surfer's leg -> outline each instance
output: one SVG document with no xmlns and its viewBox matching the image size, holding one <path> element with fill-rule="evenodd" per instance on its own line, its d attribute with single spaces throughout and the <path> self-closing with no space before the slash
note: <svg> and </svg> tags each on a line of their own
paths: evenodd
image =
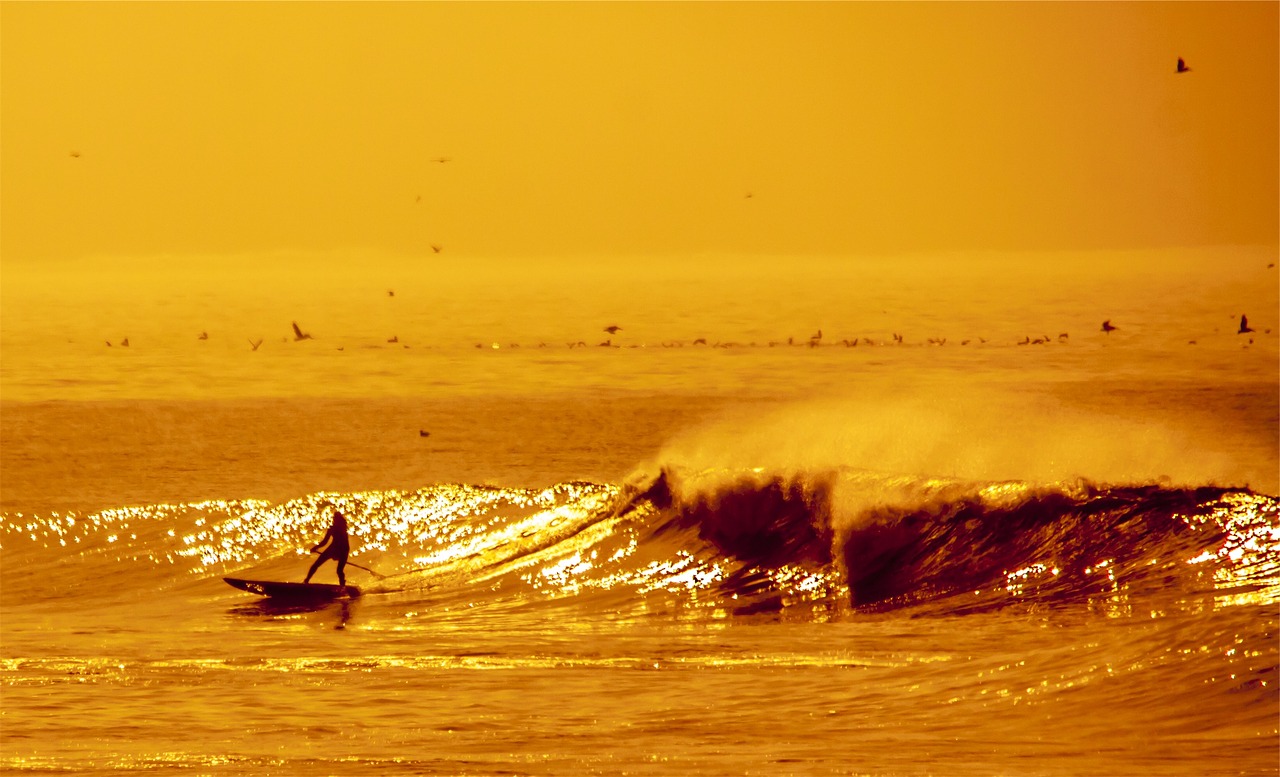
<svg viewBox="0 0 1280 777">
<path fill-rule="evenodd" d="M 339 581 L 339 585 L 345 586 L 345 566 L 347 562 L 346 556 L 344 555 L 336 558 L 337 568 L 337 576 Z"/>
<path fill-rule="evenodd" d="M 304 583 L 308 583 L 317 570 L 328 557 L 322 553 L 311 566 L 304 580 Z"/>
</svg>

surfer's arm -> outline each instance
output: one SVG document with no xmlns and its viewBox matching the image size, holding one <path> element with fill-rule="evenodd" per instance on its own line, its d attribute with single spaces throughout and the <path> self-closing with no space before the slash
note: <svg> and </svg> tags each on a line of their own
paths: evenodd
<svg viewBox="0 0 1280 777">
<path fill-rule="evenodd" d="M 321 548 L 323 546 L 332 539 L 333 533 L 332 525 L 324 536 L 321 541 L 311 548 L 311 552 L 318 552 Z"/>
</svg>

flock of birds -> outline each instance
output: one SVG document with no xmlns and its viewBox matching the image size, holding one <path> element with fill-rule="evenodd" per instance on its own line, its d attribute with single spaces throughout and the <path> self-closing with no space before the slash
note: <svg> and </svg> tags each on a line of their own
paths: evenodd
<svg viewBox="0 0 1280 777">
<path fill-rule="evenodd" d="M 819 328 L 816 333 L 801 341 L 791 336 L 784 341 L 768 341 L 768 347 L 789 346 L 805 346 L 813 348 L 824 346 L 824 334 Z M 1044 345 L 1052 342 L 1067 343 L 1070 337 L 1069 332 L 1060 332 L 1055 339 L 1047 335 L 1036 337 L 1024 336 L 1016 345 Z M 888 345 L 888 341 L 877 341 L 865 336 L 843 339 L 833 344 L 848 347 Z M 741 347 L 758 347 L 758 343 L 720 342 L 709 343 L 706 338 L 696 338 L 688 345 L 724 348 Z M 611 324 L 601 330 L 611 336 L 595 346 L 617 348 L 624 347 L 613 343 L 613 336 L 624 330 L 620 325 Z M 295 320 L 291 323 L 294 343 L 315 339 L 311 333 L 304 331 Z M 1241 314 L 1236 334 L 1250 334 L 1257 331 L 1249 325 L 1247 315 Z M 1108 319 L 1103 321 L 1099 331 L 1108 334 L 1121 329 Z M 949 339 L 945 337 L 935 338 L 931 337 L 919 344 L 945 346 Z M 902 333 L 891 333 L 893 345 L 907 345 L 906 338 Z M 684 347 L 686 342 L 675 340 L 662 342 L 662 347 Z M 264 342 L 264 338 L 248 340 L 252 351 L 257 351 Z M 497 349 L 501 347 L 498 343 L 476 343 L 474 347 L 478 349 L 488 348 Z M 589 346 L 584 340 L 564 343 L 570 349 Z M 208 331 L 202 331 L 196 339 L 200 341 L 207 341 L 209 337 Z M 400 344 L 398 336 L 394 335 L 386 340 L 386 344 Z M 966 346 L 974 342 L 974 338 L 960 340 L 959 345 Z M 122 347 L 129 347 L 129 338 L 125 337 L 118 343 Z M 983 345 L 989 342 L 987 338 L 977 337 L 976 342 Z M 521 348 L 520 343 L 509 343 L 507 348 Z M 541 342 L 535 347 L 542 348 L 551 347 L 545 342 Z M 106 347 L 113 347 L 112 341 L 106 341 Z M 1197 340 L 1190 340 L 1187 344 L 1196 345 Z M 633 344 L 626 347 L 638 348 L 643 346 Z M 1265 329 L 1263 334 L 1271 334 L 1271 329 Z M 336 350 L 343 351 L 345 346 L 338 346 Z M 284 342 L 290 341 L 286 336 Z M 411 347 L 405 343 L 404 348 Z"/>
</svg>

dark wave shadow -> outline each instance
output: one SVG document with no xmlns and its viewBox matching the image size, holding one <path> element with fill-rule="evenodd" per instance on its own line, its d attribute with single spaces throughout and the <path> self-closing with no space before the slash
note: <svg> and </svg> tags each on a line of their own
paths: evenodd
<svg viewBox="0 0 1280 777">
<path fill-rule="evenodd" d="M 281 599 L 271 598 L 265 598 L 252 602 L 229 607 L 228 613 L 237 617 L 273 620 L 313 614 L 334 614 L 338 622 L 334 629 L 342 629 L 351 621 L 355 609 L 353 600 L 348 598 Z"/>
</svg>

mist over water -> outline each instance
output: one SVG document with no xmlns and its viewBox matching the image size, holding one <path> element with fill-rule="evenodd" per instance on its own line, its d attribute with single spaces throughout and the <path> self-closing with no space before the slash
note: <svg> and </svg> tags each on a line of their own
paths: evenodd
<svg viewBox="0 0 1280 777">
<path fill-rule="evenodd" d="M 1160 482 L 1173 485 L 1234 484 L 1242 469 L 1254 467 L 1242 457 L 1223 449 L 1213 430 L 1105 417 L 1051 397 L 1034 398 L 1005 387 L 972 387 L 960 382 L 944 397 L 912 398 L 897 394 L 796 402 L 753 417 L 743 410 L 737 417 L 720 419 L 681 434 L 666 445 L 659 459 L 694 468 L 716 464 L 783 472 L 800 472 L 844 467 L 925 477 L 943 477 L 976 481 L 1014 480 L 1051 484 L 1081 480 L 1117 484 Z"/>
</svg>

